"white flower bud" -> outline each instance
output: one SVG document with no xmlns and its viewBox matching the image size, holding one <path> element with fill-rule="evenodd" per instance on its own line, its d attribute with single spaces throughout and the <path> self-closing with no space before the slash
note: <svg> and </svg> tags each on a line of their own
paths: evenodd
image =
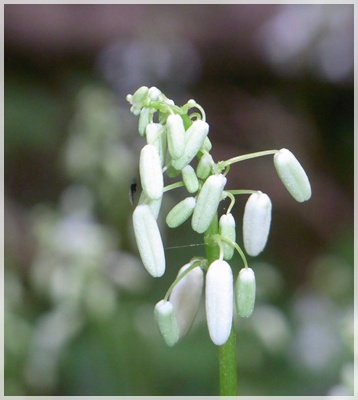
<svg viewBox="0 0 358 400">
<path fill-rule="evenodd" d="M 212 144 L 209 138 L 207 137 L 206 137 L 203 144 L 202 149 L 203 150 L 207 151 L 208 153 L 210 152 L 212 148 Z"/>
<path fill-rule="evenodd" d="M 140 105 L 147 99 L 149 87 L 143 86 L 136 90 L 136 92 L 132 95 L 131 100 L 131 104 L 136 105 Z"/>
<path fill-rule="evenodd" d="M 146 195 L 151 199 L 155 200 L 161 198 L 163 194 L 163 177 L 162 172 L 161 161 L 157 150 L 155 146 L 150 144 L 146 144 L 142 149 L 140 155 L 140 162 L 139 167 L 142 187 Z"/>
<path fill-rule="evenodd" d="M 194 193 L 198 191 L 199 187 L 199 182 L 195 172 L 193 168 L 189 165 L 188 165 L 182 169 L 182 175 L 185 186 L 189 193 Z"/>
<path fill-rule="evenodd" d="M 165 258 L 163 245 L 159 229 L 155 218 L 149 206 L 147 205 L 138 205 L 133 212 L 133 227 L 138 249 L 143 263 L 148 272 L 154 277 L 159 277 L 163 275 L 165 271 Z"/>
<path fill-rule="evenodd" d="M 278 152 L 274 154 L 274 164 L 277 172 L 281 180 L 286 188 L 296 201 L 301 202 L 307 201 L 311 196 L 311 188 L 309 180 L 303 168 L 297 159 L 292 152 L 284 148 Z"/>
<path fill-rule="evenodd" d="M 197 176 L 202 179 L 206 179 L 210 174 L 211 173 L 212 163 L 209 157 L 204 154 L 200 159 L 197 166 L 196 171 Z"/>
<path fill-rule="evenodd" d="M 169 300 L 172 304 L 174 308 L 179 328 L 180 337 L 184 337 L 191 327 L 197 313 L 199 306 L 203 288 L 203 283 L 204 275 L 202 269 L 199 267 L 195 267 L 182 278 L 175 286 L 169 298 Z M 191 265 L 189 262 L 179 270 L 178 276 L 182 274 Z"/>
<path fill-rule="evenodd" d="M 267 241 L 269 233 L 271 220 L 271 211 L 272 207 L 270 199 L 267 195 L 259 191 L 250 195 L 245 207 L 243 221 L 243 236 L 245 251 L 251 256 L 256 256 L 263 251 Z"/>
<path fill-rule="evenodd" d="M 240 270 L 240 271 L 235 284 L 235 297 L 236 307 L 238 314 L 242 317 L 249 317 L 252 313 L 254 308 L 256 291 L 255 274 L 251 268 L 244 268 Z"/>
<path fill-rule="evenodd" d="M 156 305 L 154 309 L 154 313 L 155 319 L 157 323 L 161 334 L 163 338 L 168 346 L 172 346 L 176 344 L 179 339 L 179 330 L 175 313 L 173 306 L 169 301 L 161 300 Z"/>
<path fill-rule="evenodd" d="M 219 224 L 219 229 L 220 235 L 234 242 L 236 241 L 236 227 L 235 220 L 231 213 L 227 214 L 225 214 L 220 217 Z M 230 260 L 233 256 L 234 252 L 234 247 L 223 241 L 222 243 L 224 255 L 224 259 L 226 260 Z"/>
<path fill-rule="evenodd" d="M 163 166 L 165 161 L 166 149 L 166 135 L 165 128 L 162 124 L 158 123 L 149 123 L 146 127 L 146 134 L 147 144 L 151 144 L 155 146 L 158 152 L 161 161 L 161 165 Z"/>
<path fill-rule="evenodd" d="M 173 159 L 179 159 L 183 155 L 185 146 L 185 130 L 183 120 L 180 115 L 176 114 L 168 116 L 166 124 L 167 132 L 168 143 L 168 147 L 169 153 Z"/>
<path fill-rule="evenodd" d="M 209 333 L 212 341 L 217 345 L 221 345 L 226 342 L 230 334 L 233 317 L 233 279 L 231 267 L 226 261 L 216 260 L 209 267 L 206 277 L 206 291 L 205 298 L 206 314 Z"/>
<path fill-rule="evenodd" d="M 159 89 L 153 86 L 154 87 L 149 88 L 148 93 L 149 98 L 153 101 L 157 101 L 159 97 L 162 93 Z"/>
<path fill-rule="evenodd" d="M 212 175 L 208 177 L 200 191 L 197 200 L 192 219 L 192 229 L 198 233 L 204 233 L 209 226 L 217 210 L 220 201 L 222 196 L 223 190 L 227 180 L 225 176 L 221 174 L 217 175 Z"/>
<path fill-rule="evenodd" d="M 188 129 L 185 134 L 185 147 L 183 155 L 178 159 L 173 159 L 172 162 L 173 167 L 178 170 L 182 170 L 185 166 L 189 164 L 198 152 L 202 146 L 206 137 L 207 137 L 209 130 L 209 125 L 205 122 L 201 120 L 196 120 Z"/>
<path fill-rule="evenodd" d="M 187 220 L 192 214 L 196 204 L 196 201 L 194 197 L 188 197 L 180 202 L 170 210 L 166 218 L 166 223 L 170 228 L 174 228 L 179 226 Z"/>
<path fill-rule="evenodd" d="M 143 136 L 145 132 L 147 126 L 150 120 L 150 115 L 152 111 L 151 109 L 147 107 L 143 107 L 140 112 L 138 124 L 138 130 L 140 135 Z"/>
</svg>

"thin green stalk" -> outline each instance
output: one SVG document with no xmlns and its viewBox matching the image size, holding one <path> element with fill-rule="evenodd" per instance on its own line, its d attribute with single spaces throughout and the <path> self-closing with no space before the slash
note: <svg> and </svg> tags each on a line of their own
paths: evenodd
<svg viewBox="0 0 358 400">
<path fill-rule="evenodd" d="M 237 364 L 236 341 L 236 336 L 233 325 L 229 338 L 225 344 L 218 346 L 219 368 L 219 374 L 220 396 L 237 396 L 238 392 L 237 387 Z M 220 252 L 219 246 L 212 240 L 205 240 L 206 246 L 206 253 L 208 262 L 208 266 L 217 259 L 218 259 Z M 218 235 L 219 232 L 218 217 L 216 214 L 205 234 L 206 238 L 214 235 Z"/>
</svg>

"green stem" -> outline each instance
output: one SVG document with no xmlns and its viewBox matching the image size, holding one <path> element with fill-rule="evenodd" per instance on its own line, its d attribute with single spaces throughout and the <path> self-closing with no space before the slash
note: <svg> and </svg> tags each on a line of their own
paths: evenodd
<svg viewBox="0 0 358 400">
<path fill-rule="evenodd" d="M 246 160 L 263 156 L 275 154 L 278 150 L 265 150 L 267 151 L 263 151 L 251 153 L 229 159 L 225 161 L 222 161 L 218 163 L 219 168 L 223 170 L 224 169 L 228 166 L 235 163 Z"/>
<path fill-rule="evenodd" d="M 237 396 L 237 364 L 236 341 L 236 337 L 233 325 L 229 338 L 225 344 L 218 346 L 219 366 L 219 374 L 220 396 Z M 214 245 L 215 241 L 205 239 L 206 247 L 206 252 L 208 263 L 209 265 L 219 258 L 220 250 L 217 244 Z M 218 217 L 216 214 L 205 234 L 206 237 L 216 235 L 219 233 Z"/>
</svg>

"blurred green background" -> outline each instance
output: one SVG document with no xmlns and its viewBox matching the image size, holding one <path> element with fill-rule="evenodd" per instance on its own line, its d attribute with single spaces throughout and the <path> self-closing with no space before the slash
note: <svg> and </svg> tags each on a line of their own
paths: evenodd
<svg viewBox="0 0 358 400">
<path fill-rule="evenodd" d="M 153 321 L 153 307 L 163 296 L 179 270 L 192 256 L 205 254 L 202 246 L 167 249 L 167 272 L 162 279 L 154 279 L 145 272 L 138 255 L 131 225 L 132 208 L 128 196 L 129 186 L 138 175 L 138 156 L 144 141 L 137 133 L 137 119 L 130 112 L 125 97 L 143 85 L 156 86 L 179 105 L 193 97 L 206 110 L 215 161 L 250 152 L 287 147 L 299 158 L 311 180 L 313 195 L 308 203 L 298 204 L 290 197 L 276 175 L 271 158 L 266 157 L 234 165 L 229 173 L 229 189 L 251 188 L 266 191 L 273 203 L 271 233 L 265 250 L 259 257 L 248 259 L 257 277 L 257 303 L 251 319 L 236 319 L 240 395 L 353 395 L 353 166 L 354 162 L 353 105 L 353 5 L 5 5 L 5 182 L 5 395 L 218 395 L 217 350 L 208 337 L 203 304 L 188 336 L 173 348 L 166 347 Z M 166 196 L 159 221 L 166 247 L 200 243 L 203 238 L 191 232 L 189 223 L 175 230 L 166 229 L 163 219 L 181 193 Z M 238 198 L 233 211 L 238 227 L 238 244 L 242 244 L 240 221 L 246 199 Z M 231 263 L 236 274 L 242 265 L 238 256 Z"/>
</svg>

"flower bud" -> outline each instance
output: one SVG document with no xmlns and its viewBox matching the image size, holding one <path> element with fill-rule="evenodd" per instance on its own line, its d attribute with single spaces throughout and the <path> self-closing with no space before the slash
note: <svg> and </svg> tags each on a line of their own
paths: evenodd
<svg viewBox="0 0 358 400">
<path fill-rule="evenodd" d="M 296 201 L 301 202 L 307 201 L 311 196 L 311 188 L 309 180 L 303 168 L 295 156 L 287 149 L 283 148 L 274 155 L 274 164 L 277 172 L 281 180 L 286 188 Z"/>
<path fill-rule="evenodd" d="M 197 166 L 196 173 L 199 178 L 204 179 L 205 179 L 210 175 L 212 166 L 212 161 L 208 156 L 204 154 L 200 159 Z"/>
<path fill-rule="evenodd" d="M 272 207 L 270 199 L 267 195 L 259 191 L 250 195 L 245 207 L 243 221 L 243 234 L 244 246 L 247 253 L 252 256 L 256 256 L 263 251 L 267 241 L 270 228 L 271 218 L 271 211 Z"/>
<path fill-rule="evenodd" d="M 174 308 L 179 328 L 180 337 L 184 337 L 191 327 L 197 313 L 199 306 L 203 288 L 203 270 L 199 267 L 195 267 L 182 278 L 175 286 L 169 298 L 169 300 L 172 304 Z M 188 263 L 179 270 L 178 276 L 182 274 L 192 264 Z"/>
<path fill-rule="evenodd" d="M 179 226 L 187 220 L 192 214 L 196 204 L 196 201 L 194 197 L 188 197 L 180 202 L 170 210 L 166 218 L 166 223 L 170 228 L 174 228 Z"/>
<path fill-rule="evenodd" d="M 156 200 L 161 198 L 163 194 L 163 178 L 161 165 L 161 161 L 157 150 L 154 145 L 148 144 L 142 148 L 140 155 L 140 163 L 139 167 L 142 187 L 146 195 L 151 199 Z"/>
<path fill-rule="evenodd" d="M 206 137 L 203 144 L 201 149 L 207 151 L 208 153 L 210 152 L 212 148 L 212 144 L 209 138 L 207 137 Z"/>
<path fill-rule="evenodd" d="M 147 205 L 138 205 L 133 212 L 133 227 L 138 249 L 143 263 L 148 272 L 154 277 L 159 277 L 163 275 L 165 271 L 165 258 L 163 245 L 159 229 L 155 218 L 149 206 Z"/>
<path fill-rule="evenodd" d="M 222 196 L 223 190 L 227 180 L 225 176 L 221 174 L 217 175 L 212 175 L 208 177 L 200 191 L 197 200 L 192 219 L 192 229 L 198 233 L 204 233 L 209 226 L 217 210 L 220 201 Z"/>
<path fill-rule="evenodd" d="M 185 146 L 185 131 L 184 127 L 183 120 L 180 115 L 176 114 L 168 116 L 166 124 L 168 141 L 168 147 L 169 153 L 173 159 L 178 159 L 183 155 Z"/>
<path fill-rule="evenodd" d="M 172 346 L 176 344 L 179 339 L 179 330 L 175 313 L 173 306 L 170 301 L 160 300 L 156 305 L 154 309 L 154 316 L 159 328 L 161 334 L 163 338 L 168 346 Z"/>
<path fill-rule="evenodd" d="M 148 95 L 148 87 L 144 86 L 141 86 L 133 95 L 127 94 L 126 99 L 132 106 L 130 110 L 134 115 L 139 115 L 142 108 L 147 99 Z"/>
<path fill-rule="evenodd" d="M 151 144 L 155 146 L 158 152 L 161 162 L 161 166 L 163 166 L 165 161 L 166 149 L 166 135 L 165 128 L 162 124 L 158 123 L 149 123 L 146 127 L 146 134 L 147 144 Z"/>
<path fill-rule="evenodd" d="M 225 261 L 219 260 L 215 260 L 209 267 L 206 277 L 206 291 L 205 298 L 206 314 L 209 334 L 214 344 L 221 345 L 226 342 L 230 334 L 233 317 L 233 280 L 232 271 L 229 264 Z"/>
<path fill-rule="evenodd" d="M 182 169 L 182 175 L 185 186 L 189 193 L 194 193 L 198 191 L 199 187 L 199 182 L 195 172 L 193 168 L 189 165 L 188 165 Z"/>
<path fill-rule="evenodd" d="M 138 124 L 138 130 L 140 135 L 143 136 L 145 132 L 147 126 L 150 121 L 150 115 L 152 111 L 151 109 L 147 107 L 143 107 L 140 112 Z"/>
<path fill-rule="evenodd" d="M 255 302 L 256 287 L 255 278 L 255 274 L 251 268 L 244 268 L 240 270 L 240 271 L 235 284 L 235 297 L 236 307 L 238 314 L 242 317 L 249 317 L 252 313 L 254 308 Z"/>
<path fill-rule="evenodd" d="M 159 199 L 155 200 L 149 199 L 144 192 L 145 191 L 142 191 L 138 202 L 139 205 L 145 204 L 149 206 L 155 219 L 157 219 L 160 211 L 162 201 L 162 197 Z"/>
<path fill-rule="evenodd" d="M 185 134 L 185 146 L 183 155 L 178 159 L 173 159 L 172 162 L 173 167 L 178 170 L 182 170 L 185 166 L 189 164 L 198 152 L 202 146 L 208 134 L 209 130 L 209 125 L 205 122 L 201 120 L 195 120 L 192 124 L 188 129 Z"/>
<path fill-rule="evenodd" d="M 229 214 L 225 214 L 220 217 L 219 224 L 219 229 L 220 235 L 234 242 L 236 241 L 236 227 L 235 220 L 230 212 Z M 230 260 L 233 256 L 234 252 L 234 247 L 223 241 L 222 243 L 224 255 L 224 259 L 226 260 Z"/>
</svg>

